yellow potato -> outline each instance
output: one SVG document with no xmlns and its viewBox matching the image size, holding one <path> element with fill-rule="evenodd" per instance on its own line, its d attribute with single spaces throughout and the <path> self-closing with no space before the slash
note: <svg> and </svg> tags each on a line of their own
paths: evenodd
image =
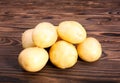
<svg viewBox="0 0 120 83">
<path fill-rule="evenodd" d="M 36 72 L 40 70 L 45 66 L 47 62 L 49 57 L 47 51 L 42 48 L 34 47 L 30 47 L 32 48 L 27 48 L 22 51 L 19 55 L 18 57 L 18 61 L 22 68 L 26 70 L 27 71 L 32 72 Z"/>
<path fill-rule="evenodd" d="M 22 46 L 23 48 L 34 47 L 36 45 L 33 43 L 32 36 L 33 29 L 29 29 L 25 31 L 22 35 Z"/>
<path fill-rule="evenodd" d="M 58 35 L 57 40 L 57 41 L 61 40 L 60 36 Z M 55 26 L 56 30 L 56 32 L 59 26 Z M 58 32 L 56 33 L 58 34 Z"/>
<path fill-rule="evenodd" d="M 33 40 L 36 46 L 43 48 L 45 48 L 49 47 L 55 43 L 57 39 L 57 32 L 55 28 L 56 27 L 51 24 L 52 23 L 45 22 L 41 22 L 43 23 L 39 23 L 35 28 L 33 32 Z"/>
<path fill-rule="evenodd" d="M 62 69 L 69 68 L 73 66 L 74 66 L 77 61 L 78 56 L 77 51 L 75 47 L 75 46 L 72 45 L 72 44 L 65 41 L 61 41 L 63 40 L 56 42 L 50 49 L 49 53 L 50 57 L 50 61 L 57 67 Z"/>
<path fill-rule="evenodd" d="M 64 21 L 60 23 L 58 28 L 57 31 L 58 29 L 58 34 L 60 37 L 61 38 L 66 41 L 71 42 L 69 43 L 75 44 L 79 43 L 85 40 L 86 38 L 86 32 L 82 25 L 75 21 Z"/>
<path fill-rule="evenodd" d="M 85 61 L 89 62 L 93 62 L 97 60 L 101 57 L 102 51 L 101 45 L 98 40 L 92 37 L 88 37 L 85 41 L 79 44 L 78 43 L 77 49 L 79 56 L 79 57 Z"/>
</svg>

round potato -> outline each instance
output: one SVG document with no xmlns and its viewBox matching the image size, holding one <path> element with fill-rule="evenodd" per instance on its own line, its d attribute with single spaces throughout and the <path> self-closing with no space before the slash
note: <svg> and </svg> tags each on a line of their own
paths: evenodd
<svg viewBox="0 0 120 83">
<path fill-rule="evenodd" d="M 69 42 L 73 44 L 77 44 L 80 43 L 86 39 L 86 32 L 82 25 L 75 21 L 64 21 L 60 23 L 58 28 L 57 31 L 58 29 L 58 34 L 60 37 L 61 38 L 64 40 Z"/>
<path fill-rule="evenodd" d="M 75 66 L 75 64 L 77 61 L 78 56 L 77 51 L 75 47 L 75 46 L 72 45 L 72 44 L 65 41 L 60 40 L 62 41 L 57 41 L 50 49 L 49 53 L 50 57 L 50 61 L 57 67 L 63 69 L 72 67 L 74 64 Z"/>
<path fill-rule="evenodd" d="M 32 72 L 36 72 L 40 70 L 45 66 L 47 62 L 49 57 L 47 51 L 42 48 L 34 47 L 30 47 L 32 48 L 27 48 L 22 51 L 19 55 L 18 57 L 18 61 L 22 68 L 26 70 L 27 71 Z"/>
<path fill-rule="evenodd" d="M 25 31 L 22 35 L 22 46 L 23 48 L 34 47 L 35 45 L 32 39 L 32 35 L 33 29 L 29 29 Z"/>
<path fill-rule="evenodd" d="M 79 56 L 79 57 L 85 61 L 89 62 L 93 62 L 97 60 L 101 57 L 102 51 L 101 45 L 98 40 L 92 37 L 88 37 L 85 41 L 84 39 L 84 42 L 83 42 L 79 44 L 78 43 L 77 49 Z"/>
<path fill-rule="evenodd" d="M 57 39 L 57 41 L 62 40 L 59 35 L 58 35 Z M 59 26 L 55 26 L 57 33 L 58 34 L 58 31 L 59 30 L 57 30 Z"/>
<path fill-rule="evenodd" d="M 33 32 L 33 40 L 36 46 L 43 48 L 45 48 L 49 47 L 55 43 L 57 39 L 57 32 L 55 26 L 54 27 L 51 23 L 45 22 L 41 22 L 43 23 L 39 23 L 35 28 Z"/>
</svg>

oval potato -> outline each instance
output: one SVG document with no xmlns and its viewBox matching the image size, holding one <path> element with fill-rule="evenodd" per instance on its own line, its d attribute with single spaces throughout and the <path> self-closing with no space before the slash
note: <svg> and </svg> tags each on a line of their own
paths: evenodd
<svg viewBox="0 0 120 83">
<path fill-rule="evenodd" d="M 60 23 L 58 28 L 57 31 L 58 29 L 58 34 L 60 37 L 61 38 L 66 41 L 67 41 L 73 44 L 77 44 L 80 43 L 85 40 L 87 35 L 85 30 L 81 24 L 75 21 L 64 21 Z"/>
<path fill-rule="evenodd" d="M 36 72 L 42 69 L 46 64 L 49 58 L 47 51 L 45 49 L 36 47 L 30 47 L 32 48 L 27 48 L 20 52 L 19 56 L 18 57 L 18 61 L 22 68 L 27 71 L 32 72 Z"/>
<path fill-rule="evenodd" d="M 33 32 L 33 40 L 36 46 L 40 47 L 41 48 L 45 48 L 49 47 L 55 43 L 57 39 L 57 32 L 55 26 L 54 27 L 51 23 L 45 22 L 41 22 L 43 23 L 39 23 L 35 28 Z"/>
<path fill-rule="evenodd" d="M 97 60 L 101 57 L 102 51 L 101 45 L 98 40 L 92 37 L 88 37 L 87 39 L 82 42 L 83 43 L 78 44 L 77 49 L 79 56 L 79 57 L 85 61 L 89 62 L 93 62 Z"/>
<path fill-rule="evenodd" d="M 29 29 L 25 31 L 24 32 L 22 35 L 22 47 L 25 48 L 34 47 L 35 45 L 32 38 L 32 33 L 34 29 Z"/>
<path fill-rule="evenodd" d="M 50 57 L 50 61 L 57 67 L 62 69 L 69 68 L 73 66 L 74 66 L 77 61 L 78 56 L 77 51 L 74 45 L 72 45 L 72 44 L 62 40 L 61 41 L 57 41 L 50 49 L 49 53 Z"/>
</svg>

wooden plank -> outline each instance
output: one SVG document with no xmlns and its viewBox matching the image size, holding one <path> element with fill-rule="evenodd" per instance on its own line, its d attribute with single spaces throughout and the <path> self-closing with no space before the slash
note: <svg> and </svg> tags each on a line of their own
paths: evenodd
<svg viewBox="0 0 120 83">
<path fill-rule="evenodd" d="M 73 82 L 78 83 L 82 82 L 85 83 L 89 82 L 96 83 L 100 82 L 105 83 L 119 83 L 120 81 L 120 0 L 19 0 L 21 1 L 15 0 L 10 1 L 8 0 L 0 0 L 0 83 L 8 83 L 6 82 L 13 83 L 28 83 L 26 82 L 33 83 L 46 83 L 50 82 L 59 83 L 63 82 L 64 83 L 68 82 L 73 83 Z M 25 71 L 20 67 L 18 63 L 17 58 L 21 50 L 23 49 L 21 45 L 21 36 L 23 32 L 27 29 L 34 28 L 39 22 L 43 22 L 45 21 L 53 23 L 54 25 L 58 25 L 61 21 L 65 21 L 63 20 L 74 20 L 80 22 L 85 28 L 88 33 L 88 36 L 90 36 L 94 37 L 98 39 L 102 45 L 103 51 L 102 56 L 99 61 L 92 63 L 87 63 L 83 61 L 79 58 L 77 64 L 73 67 L 69 69 L 62 70 L 57 68 L 50 63 L 50 60 L 47 64 L 41 71 L 34 73 L 30 73 Z"/>
</svg>

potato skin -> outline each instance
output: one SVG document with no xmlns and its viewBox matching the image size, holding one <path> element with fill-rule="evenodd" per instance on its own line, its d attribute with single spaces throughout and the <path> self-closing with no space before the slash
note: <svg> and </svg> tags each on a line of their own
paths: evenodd
<svg viewBox="0 0 120 83">
<path fill-rule="evenodd" d="M 87 35 L 86 32 L 86 31 L 83 26 L 79 23 L 75 21 L 64 21 L 60 23 L 57 30 L 58 32 L 58 34 L 60 37 L 62 39 L 73 44 L 77 44 L 85 40 Z"/>
<path fill-rule="evenodd" d="M 62 40 L 58 41 L 50 48 L 49 54 L 50 56 L 50 61 L 57 67 L 63 69 L 69 68 L 73 66 L 74 66 L 77 61 L 78 56 L 77 51 L 74 45 L 72 45 L 72 44 Z"/>
<path fill-rule="evenodd" d="M 22 39 L 21 37 L 22 43 L 22 47 L 25 48 L 34 47 L 35 45 L 32 38 L 32 33 L 34 29 L 29 29 L 23 32 L 25 33 L 22 33 Z"/>
<path fill-rule="evenodd" d="M 27 48 L 21 51 L 18 57 L 18 61 L 21 67 L 25 70 L 29 72 L 36 72 L 41 70 L 46 64 L 49 58 L 47 51 L 45 49 L 36 47 L 30 47 L 32 48 Z"/>
<path fill-rule="evenodd" d="M 102 48 L 101 45 L 98 40 L 92 37 L 87 37 L 89 38 L 85 38 L 87 39 L 85 40 L 81 43 L 77 45 L 77 50 L 80 58 L 87 62 L 93 62 L 97 60 L 101 57 L 102 52 Z"/>
<path fill-rule="evenodd" d="M 46 22 L 41 22 L 43 23 L 39 23 L 35 28 L 33 32 L 32 38 L 33 36 L 33 41 L 37 47 L 44 48 L 50 47 L 52 45 L 56 42 L 57 38 L 57 32 L 55 26 L 50 23 Z"/>
</svg>

